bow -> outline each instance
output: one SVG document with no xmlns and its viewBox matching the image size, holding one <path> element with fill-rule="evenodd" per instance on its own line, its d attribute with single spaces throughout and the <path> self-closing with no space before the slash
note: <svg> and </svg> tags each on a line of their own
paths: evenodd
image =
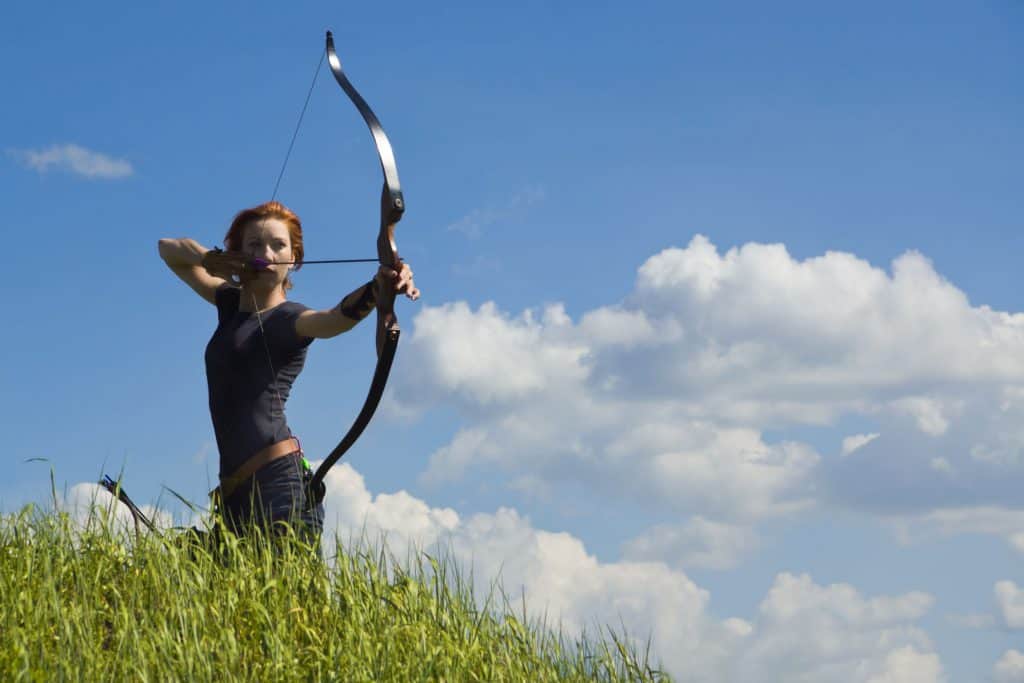
<svg viewBox="0 0 1024 683">
<path fill-rule="evenodd" d="M 380 264 L 397 270 L 402 265 L 394 237 L 395 227 L 402 217 L 405 207 L 392 146 L 375 114 L 347 78 L 335 51 L 332 33 L 328 31 L 326 35 L 326 56 L 335 79 L 359 111 L 369 128 L 375 143 L 384 177 L 381 200 L 380 226 L 377 238 L 377 255 Z M 382 288 L 388 291 L 378 291 L 376 306 L 377 313 L 376 342 L 378 359 L 369 391 L 361 410 L 349 430 L 317 469 L 310 484 L 310 489 L 314 505 L 320 502 L 325 494 L 323 479 L 327 472 L 357 440 L 373 416 L 383 393 L 395 355 L 400 334 L 400 330 L 394 310 L 395 292 L 389 288 Z"/>
<path fill-rule="evenodd" d="M 115 497 L 127 507 L 133 518 L 136 534 L 138 537 L 140 531 L 139 528 L 140 521 L 151 532 L 155 531 L 156 527 L 137 506 L 122 488 L 120 482 L 114 480 L 108 475 L 104 475 L 103 479 L 99 481 L 99 485 L 106 489 L 109 493 Z"/>
</svg>

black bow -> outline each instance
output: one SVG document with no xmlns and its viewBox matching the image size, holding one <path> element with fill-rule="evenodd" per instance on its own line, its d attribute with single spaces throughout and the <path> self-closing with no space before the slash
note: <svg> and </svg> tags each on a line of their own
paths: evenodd
<svg viewBox="0 0 1024 683">
<path fill-rule="evenodd" d="M 392 146 L 375 114 L 344 73 L 335 51 L 332 33 L 328 31 L 326 35 L 326 56 L 334 77 L 364 118 L 374 139 L 384 177 L 381 201 L 380 227 L 377 239 L 377 253 L 380 264 L 398 270 L 402 267 L 394 237 L 395 227 L 402 217 L 405 207 Z M 388 287 L 377 293 L 377 321 L 376 342 L 378 359 L 370 389 L 362 408 L 350 429 L 317 469 L 310 483 L 311 501 L 314 505 L 322 501 L 326 491 L 323 479 L 327 472 L 357 440 L 373 416 L 383 393 L 395 355 L 400 334 L 400 330 L 394 310 L 395 291 Z"/>
</svg>

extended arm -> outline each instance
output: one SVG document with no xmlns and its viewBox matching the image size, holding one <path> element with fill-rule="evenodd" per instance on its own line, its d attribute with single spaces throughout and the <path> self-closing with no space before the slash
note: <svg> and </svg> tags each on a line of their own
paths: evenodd
<svg viewBox="0 0 1024 683">
<path fill-rule="evenodd" d="M 378 292 L 385 288 L 390 288 L 396 293 L 403 293 L 412 300 L 418 299 L 420 294 L 413 281 L 411 268 L 404 263 L 398 272 L 386 267 L 382 267 L 374 280 L 367 283 L 349 293 L 333 308 L 320 311 L 305 311 L 296 320 L 296 331 L 300 336 L 320 338 L 331 338 L 352 329 L 357 323 L 367 317 L 375 309 L 378 299 Z"/>
<path fill-rule="evenodd" d="M 296 331 L 300 336 L 320 338 L 330 338 L 350 330 L 373 310 L 376 302 L 373 281 L 363 285 L 347 295 L 339 304 L 328 310 L 303 312 L 296 320 Z"/>
</svg>

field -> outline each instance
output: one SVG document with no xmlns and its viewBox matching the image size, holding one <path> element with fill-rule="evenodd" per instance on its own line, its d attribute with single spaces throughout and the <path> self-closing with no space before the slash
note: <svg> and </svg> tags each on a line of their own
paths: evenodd
<svg viewBox="0 0 1024 683">
<path fill-rule="evenodd" d="M 468 581 L 452 561 L 419 553 L 402 562 L 370 546 L 347 548 L 337 541 L 323 559 L 293 536 L 251 542 L 225 536 L 219 544 L 196 540 L 180 531 L 139 534 L 117 527 L 100 511 L 84 522 L 61 513 L 29 507 L 0 519 L 0 681 L 231 681 L 661 681 L 669 678 L 648 664 L 646 652 L 609 628 L 595 626 L 596 636 L 567 637 L 548 624 L 527 618 L 525 605 L 512 605 L 497 584 L 483 604 L 476 604 Z"/>
</svg>

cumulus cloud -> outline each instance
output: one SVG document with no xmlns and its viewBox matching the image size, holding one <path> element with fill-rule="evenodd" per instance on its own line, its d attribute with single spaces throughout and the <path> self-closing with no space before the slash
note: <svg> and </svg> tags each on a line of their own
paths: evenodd
<svg viewBox="0 0 1024 683">
<path fill-rule="evenodd" d="M 1013 630 L 1024 630 L 1024 589 L 1019 588 L 1014 582 L 1006 580 L 995 583 L 994 591 L 1001 623 L 1007 628 Z"/>
<path fill-rule="evenodd" d="M 477 597 L 481 600 L 488 594 L 493 580 L 497 577 L 513 601 L 524 594 L 532 617 L 546 616 L 549 624 L 559 624 L 570 633 L 592 632 L 599 626 L 623 627 L 641 644 L 651 637 L 653 649 L 670 669 L 683 675 L 682 680 L 719 680 L 731 648 L 750 631 L 741 620 L 717 620 L 707 613 L 710 596 L 683 573 L 656 562 L 631 561 L 603 563 L 587 552 L 582 542 L 568 533 L 539 530 L 515 510 L 507 508 L 462 518 L 449 508 L 434 508 L 405 492 L 373 495 L 367 490 L 363 479 L 350 465 L 342 463 L 327 474 L 327 537 L 337 533 L 341 539 L 384 538 L 394 555 L 404 559 L 409 542 L 419 549 L 441 548 L 474 577 Z"/>
<path fill-rule="evenodd" d="M 994 506 L 979 506 L 975 507 L 941 508 L 924 513 L 891 518 L 887 522 L 899 541 L 903 543 L 923 542 L 930 539 L 968 534 L 979 534 L 999 536 L 1004 538 L 1010 546 L 1018 552 L 1024 555 L 1024 510 Z"/>
<path fill-rule="evenodd" d="M 373 496 L 366 487 L 363 477 L 347 463 L 342 463 L 329 470 L 325 478 L 327 493 L 324 503 L 326 511 L 325 538 L 329 539 L 337 535 L 345 541 L 358 541 L 364 537 L 372 541 L 384 535 L 390 547 L 403 550 L 412 543 L 425 547 L 435 544 L 443 534 L 456 528 L 460 522 L 458 514 L 449 508 L 432 508 L 423 501 L 415 498 L 404 491 Z"/>
<path fill-rule="evenodd" d="M 425 482 L 455 482 L 474 469 L 501 469 L 509 482 L 582 483 L 606 495 L 660 505 L 666 513 L 688 512 L 717 522 L 746 525 L 827 502 L 911 515 L 941 505 L 1015 501 L 1024 478 L 1024 318 L 973 305 L 919 253 L 909 251 L 894 261 L 890 273 L 850 254 L 835 252 L 798 261 L 781 245 L 748 244 L 721 253 L 707 238 L 697 235 L 685 249 L 666 249 L 640 266 L 635 289 L 622 300 L 571 318 L 560 304 L 511 315 L 490 302 L 475 310 L 460 302 L 421 311 L 407 353 L 415 356 L 398 395 L 408 406 L 448 405 L 461 412 L 463 427 L 432 454 Z M 824 460 L 812 446 L 782 435 L 805 426 L 828 427 L 847 415 L 876 423 L 877 429 L 845 438 L 843 452 L 857 457 Z"/>
<path fill-rule="evenodd" d="M 659 561 L 681 569 L 728 569 L 734 567 L 759 544 L 752 528 L 712 521 L 698 516 L 681 525 L 658 525 L 626 543 L 623 550 L 625 558 L 642 561 Z"/>
<path fill-rule="evenodd" d="M 123 505 L 105 489 L 98 485 L 84 482 L 76 484 L 69 489 L 65 495 L 58 497 L 57 508 L 63 512 L 67 513 L 79 528 L 85 528 L 90 524 L 102 520 L 109 520 L 115 528 L 122 529 L 133 528 L 131 514 L 127 507 Z"/>
<path fill-rule="evenodd" d="M 913 623 L 925 615 L 933 603 L 931 596 L 918 592 L 897 596 L 865 598 L 849 584 L 818 585 L 807 575 L 780 574 L 762 604 L 754 625 L 756 637 L 739 655 L 735 680 L 765 681 L 774 680 L 818 682 L 867 681 L 944 681 L 941 663 L 925 633 Z"/>
<path fill-rule="evenodd" d="M 593 486 L 606 487 L 614 481 L 614 493 L 646 498 L 652 495 L 676 509 L 695 509 L 714 505 L 716 517 L 745 518 L 782 514 L 805 508 L 810 502 L 805 484 L 819 457 L 810 447 L 797 443 L 765 444 L 754 430 L 719 425 L 665 399 L 664 404 L 630 401 L 616 396 L 615 377 L 606 377 L 594 394 L 587 357 L 593 353 L 560 306 L 547 308 L 539 318 L 529 311 L 514 319 L 503 314 L 491 303 L 474 312 L 462 303 L 426 310 L 418 317 L 412 343 L 420 357 L 409 374 L 409 397 L 425 390 L 443 390 L 470 418 L 471 425 L 459 431 L 450 442 L 433 454 L 424 480 L 434 483 L 455 480 L 471 468 L 489 464 L 544 479 L 584 476 Z M 595 333 L 601 344 L 636 346 L 651 338 L 642 330 L 627 335 L 611 333 L 611 326 L 588 320 L 588 329 L 605 327 L 607 331 Z"/>
<path fill-rule="evenodd" d="M 680 357 L 690 365 L 689 377 L 707 376 L 700 388 L 727 392 L 731 397 L 776 402 L 787 397 L 801 404 L 825 402 L 827 417 L 859 409 L 904 411 L 928 434 L 941 433 L 955 416 L 961 396 L 946 390 L 951 383 L 988 383 L 998 388 L 1024 379 L 1024 315 L 1009 315 L 970 305 L 965 295 L 937 273 L 923 255 L 910 251 L 893 262 L 891 275 L 850 254 L 834 252 L 801 261 L 792 258 L 782 245 L 748 244 L 721 254 L 706 238 L 697 235 L 686 249 L 669 249 L 649 259 L 641 268 L 634 301 L 652 314 L 663 310 L 685 326 L 697 349 L 713 352 L 695 364 L 692 353 Z M 762 406 L 755 416 L 770 417 L 770 406 Z M 787 418 L 801 422 L 800 412 Z"/>
<path fill-rule="evenodd" d="M 946 680 L 940 658 L 934 653 L 921 653 L 911 646 L 907 646 L 893 651 L 886 656 L 884 671 L 871 677 L 867 683 L 932 683 Z"/>
<path fill-rule="evenodd" d="M 650 635 L 654 652 L 679 681 L 805 681 L 847 683 L 854 681 L 943 681 L 942 666 L 926 635 L 915 624 L 932 606 L 931 596 L 921 593 L 866 598 L 850 585 L 819 586 L 807 575 L 780 574 L 760 607 L 755 620 L 723 619 L 712 614 L 710 593 L 693 582 L 685 573 L 660 562 L 629 558 L 614 562 L 600 562 L 570 533 L 540 530 L 515 510 L 504 508 L 463 518 L 448 508 L 435 508 L 405 492 L 372 495 L 361 476 L 346 463 L 328 473 L 327 530 L 348 537 L 384 535 L 396 556 L 405 557 L 403 543 L 413 542 L 420 549 L 440 542 L 464 568 L 471 568 L 479 598 L 486 594 L 496 576 L 513 599 L 524 594 L 529 612 L 574 632 L 601 624 L 622 626 L 642 643 Z"/>
<path fill-rule="evenodd" d="M 993 678 L 996 683 L 1024 683 L 1024 653 L 1015 649 L 1011 649 L 1006 651 L 996 663 L 993 670 Z"/>
<path fill-rule="evenodd" d="M 66 144 L 62 145 L 52 145 L 44 149 L 11 150 L 12 155 L 30 168 L 42 173 L 54 170 L 62 170 L 89 179 L 117 179 L 131 176 L 134 172 L 132 164 L 124 159 L 119 159 L 86 148 L 76 144 Z"/>
</svg>

